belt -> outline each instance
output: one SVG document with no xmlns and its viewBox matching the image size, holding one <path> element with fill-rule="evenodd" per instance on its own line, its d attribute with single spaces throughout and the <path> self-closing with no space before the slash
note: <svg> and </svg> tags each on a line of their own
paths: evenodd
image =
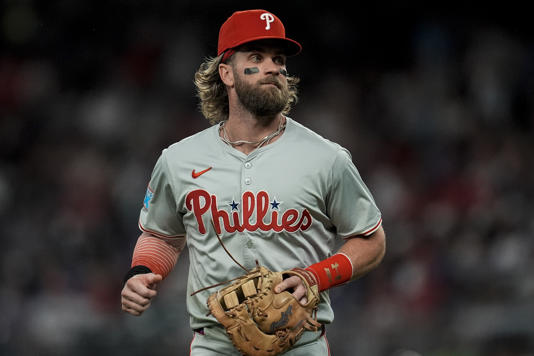
<svg viewBox="0 0 534 356">
<path fill-rule="evenodd" d="M 202 335 L 205 335 L 204 328 L 196 328 L 198 329 L 193 329 L 194 334 L 195 333 L 198 333 Z"/>
</svg>

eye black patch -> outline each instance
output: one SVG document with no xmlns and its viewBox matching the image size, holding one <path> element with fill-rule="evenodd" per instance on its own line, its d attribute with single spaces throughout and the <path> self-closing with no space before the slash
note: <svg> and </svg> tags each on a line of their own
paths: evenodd
<svg viewBox="0 0 534 356">
<path fill-rule="evenodd" d="M 244 69 L 244 73 L 245 75 L 249 75 L 254 74 L 259 72 L 259 68 L 257 67 L 249 67 Z"/>
</svg>

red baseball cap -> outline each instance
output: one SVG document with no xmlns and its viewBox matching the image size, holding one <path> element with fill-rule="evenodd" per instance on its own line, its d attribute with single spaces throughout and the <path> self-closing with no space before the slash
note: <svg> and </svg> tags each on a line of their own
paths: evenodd
<svg viewBox="0 0 534 356">
<path fill-rule="evenodd" d="M 285 54 L 289 56 L 295 55 L 301 52 L 302 46 L 294 40 L 287 38 L 285 34 L 285 27 L 279 18 L 266 10 L 256 9 L 235 12 L 224 22 L 219 31 L 218 48 L 218 56 L 223 53 L 240 45 L 254 41 L 266 39 L 272 39 L 279 40 L 285 51 Z M 231 55 L 234 51 L 223 56 L 223 61 Z"/>
</svg>

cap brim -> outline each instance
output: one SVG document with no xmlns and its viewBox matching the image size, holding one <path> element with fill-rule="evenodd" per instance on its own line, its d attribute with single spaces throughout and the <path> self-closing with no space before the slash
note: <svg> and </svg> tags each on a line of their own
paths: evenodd
<svg viewBox="0 0 534 356">
<path fill-rule="evenodd" d="M 231 48 L 235 49 L 240 46 L 241 46 L 255 42 L 268 41 L 272 41 L 276 42 L 276 46 L 279 46 L 283 51 L 285 55 L 290 56 L 294 56 L 298 54 L 302 51 L 302 46 L 297 41 L 287 38 L 268 36 L 259 36 L 261 37 L 249 38 L 245 41 L 236 44 Z"/>
</svg>

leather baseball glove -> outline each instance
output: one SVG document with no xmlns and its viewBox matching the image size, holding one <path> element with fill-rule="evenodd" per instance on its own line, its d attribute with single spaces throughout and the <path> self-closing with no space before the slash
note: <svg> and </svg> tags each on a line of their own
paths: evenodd
<svg viewBox="0 0 534 356">
<path fill-rule="evenodd" d="M 280 272 L 273 272 L 263 266 L 258 266 L 246 274 L 240 277 L 230 285 L 217 291 L 209 297 L 207 303 L 211 313 L 225 328 L 235 347 L 245 356 L 268 356 L 277 355 L 290 349 L 301 336 L 304 331 L 316 331 L 322 326 L 316 319 L 317 306 L 319 302 L 319 295 L 317 286 L 304 269 L 297 268 Z M 274 293 L 274 287 L 281 282 L 284 278 L 295 275 L 300 277 L 307 289 L 307 305 L 301 305 L 292 294 L 287 291 L 279 293 Z"/>
</svg>

